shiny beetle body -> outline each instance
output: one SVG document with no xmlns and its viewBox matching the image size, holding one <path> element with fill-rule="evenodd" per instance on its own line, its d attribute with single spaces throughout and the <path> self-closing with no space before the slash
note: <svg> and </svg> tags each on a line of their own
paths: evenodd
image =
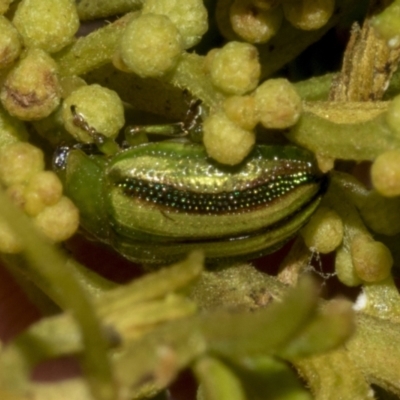
<svg viewBox="0 0 400 400">
<path fill-rule="evenodd" d="M 181 258 L 194 248 L 202 248 L 210 262 L 218 262 L 230 259 L 251 259 L 275 250 L 295 234 L 301 228 L 318 206 L 326 184 L 326 177 L 319 172 L 312 155 L 304 150 L 290 146 L 270 146 L 258 145 L 244 162 L 236 167 L 223 166 L 212 161 L 206 154 L 203 146 L 191 143 L 166 141 L 142 145 L 124 150 L 110 158 L 96 155 L 88 155 L 77 149 L 72 149 L 64 154 L 64 158 L 58 157 L 58 167 L 62 166 L 61 174 L 67 194 L 80 209 L 82 226 L 99 239 L 111 245 L 124 256 L 133 261 L 152 264 L 167 263 Z"/>
</svg>

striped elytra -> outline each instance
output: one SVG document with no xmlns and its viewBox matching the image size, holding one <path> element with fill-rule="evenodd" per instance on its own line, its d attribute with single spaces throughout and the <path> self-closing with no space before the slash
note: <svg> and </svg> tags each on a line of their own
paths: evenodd
<svg viewBox="0 0 400 400">
<path fill-rule="evenodd" d="M 275 246 L 291 237 L 304 224 L 319 202 L 327 180 L 318 170 L 311 154 L 296 147 L 282 146 L 257 146 L 250 156 L 238 167 L 221 166 L 208 158 L 203 147 L 199 145 L 173 142 L 163 142 L 140 146 L 121 153 L 114 158 L 107 168 L 107 186 L 111 225 L 119 246 L 125 240 L 142 241 L 146 248 L 147 243 L 156 242 L 168 248 L 175 245 L 182 249 L 196 247 L 211 248 L 222 242 L 231 243 L 233 255 L 249 252 L 253 254 L 266 253 L 271 245 Z M 240 251 L 240 241 L 250 241 L 257 242 L 254 248 L 246 246 Z M 284 228 L 286 223 L 288 227 L 286 235 Z"/>
<path fill-rule="evenodd" d="M 251 259 L 273 251 L 296 234 L 317 208 L 326 187 L 327 179 L 318 169 L 311 153 L 292 146 L 257 146 L 243 163 L 235 167 L 222 166 L 209 158 L 201 145 L 166 141 L 132 147 L 109 158 L 93 154 L 89 155 L 78 149 L 71 149 L 60 158 L 63 165 L 58 167 L 66 192 L 79 208 L 82 226 L 96 238 L 111 245 L 126 258 L 137 262 L 149 264 L 166 264 L 182 258 L 191 250 L 203 248 L 208 262 L 212 263 L 230 260 Z"/>
<path fill-rule="evenodd" d="M 296 169 L 289 171 L 284 175 L 274 174 L 263 181 L 257 180 L 248 182 L 247 187 L 233 187 L 231 191 L 200 192 L 185 188 L 185 179 L 173 181 L 167 173 L 162 177 L 150 180 L 140 179 L 133 177 L 114 176 L 114 184 L 121 189 L 126 196 L 139 199 L 143 201 L 165 209 L 171 212 L 185 212 L 189 214 L 222 214 L 227 213 L 250 212 L 253 208 L 266 207 L 300 185 L 312 183 L 319 179 L 309 171 L 300 171 Z M 232 174 L 231 179 L 235 180 L 236 176 Z"/>
</svg>

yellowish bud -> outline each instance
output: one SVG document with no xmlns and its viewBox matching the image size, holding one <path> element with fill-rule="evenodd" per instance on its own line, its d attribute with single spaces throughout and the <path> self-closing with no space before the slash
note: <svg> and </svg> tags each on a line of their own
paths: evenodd
<svg viewBox="0 0 400 400">
<path fill-rule="evenodd" d="M 41 150 L 30 144 L 25 142 L 17 142 L 2 149 L 0 153 L 0 180 L 4 185 L 9 186 L 16 184 L 27 183 L 34 174 L 44 169 L 44 158 L 43 153 Z"/>
<path fill-rule="evenodd" d="M 0 99 L 5 109 L 12 115 L 23 120 L 37 120 L 48 116 L 58 105 L 60 101 L 61 90 L 58 79 L 57 70 L 57 64 L 45 51 L 37 49 L 30 49 L 24 58 L 8 74 L 0 93 Z"/>
<path fill-rule="evenodd" d="M 129 70 L 137 74 L 142 77 L 160 77 L 176 66 L 183 51 L 183 41 L 178 29 L 170 19 L 164 15 L 150 14 L 144 14 L 137 18 L 133 19 L 126 28 L 121 38 L 119 49 L 121 59 Z"/>
<path fill-rule="evenodd" d="M 110 138 L 115 138 L 125 123 L 123 103 L 116 92 L 97 84 L 82 86 L 70 94 L 64 101 L 62 107 L 62 116 L 66 130 L 78 140 L 85 143 L 92 143 L 94 140 L 94 134 L 98 133 Z M 82 125 L 79 121 L 83 122 Z"/>
<path fill-rule="evenodd" d="M 209 156 L 213 158 L 217 161 L 224 164 L 233 165 L 240 163 L 249 153 L 255 144 L 255 136 L 253 132 L 243 129 L 230 120 L 223 112 L 218 112 L 211 115 L 204 121 L 203 128 L 203 141 Z"/>
<path fill-rule="evenodd" d="M 266 10 L 265 9 L 257 8 L 252 0 L 235 0 L 230 8 L 230 19 L 233 31 L 243 39 L 251 43 L 265 43 L 277 33 L 282 23 L 283 17 L 283 13 L 281 7 L 270 8 Z"/>
<path fill-rule="evenodd" d="M 361 285 L 362 281 L 356 272 L 353 263 L 351 254 L 349 250 L 344 246 L 340 246 L 336 252 L 335 265 L 335 270 L 337 274 L 338 279 L 347 286 L 351 287 Z"/>
<path fill-rule="evenodd" d="M 341 244 L 343 237 L 343 224 L 341 219 L 335 211 L 326 207 L 320 207 L 312 217 L 306 226 L 302 229 L 301 233 L 307 246 L 311 249 L 320 253 L 325 254 L 333 251 Z"/>
<path fill-rule="evenodd" d="M 253 96 L 231 96 L 224 101 L 223 108 L 227 116 L 236 124 L 242 128 L 247 130 L 251 130 L 255 127 L 258 122 L 258 113 L 257 113 L 255 101 Z"/>
<path fill-rule="evenodd" d="M 202 0 L 186 0 L 182 1 L 160 0 L 145 0 L 142 11 L 145 14 L 150 13 L 164 15 L 170 19 L 179 31 L 183 41 L 183 45 L 184 49 L 192 47 L 198 43 L 203 34 L 208 30 L 207 11 Z"/>
<path fill-rule="evenodd" d="M 297 122 L 300 117 L 302 109 L 302 102 L 300 97 L 292 85 L 285 79 L 280 78 L 278 79 L 271 79 L 264 82 L 256 89 L 255 94 L 256 107 L 260 117 L 260 120 L 264 127 L 271 129 L 284 129 L 292 126 Z"/>
<path fill-rule="evenodd" d="M 18 32 L 14 26 L 10 23 L 8 19 L 0 15 L 0 69 L 10 66 L 19 55 L 21 51 L 21 45 L 19 36 Z"/>
<path fill-rule="evenodd" d="M 55 173 L 51 171 L 41 171 L 32 176 L 26 187 L 25 194 L 25 201 L 24 210 L 29 215 L 34 216 L 40 213 L 46 206 L 53 205 L 61 199 L 62 193 L 62 185 L 59 179 Z"/>
<path fill-rule="evenodd" d="M 378 192 L 384 196 L 391 197 L 400 195 L 400 150 L 391 150 L 379 155 L 374 162 L 371 168 L 371 177 L 373 186 Z"/>
<path fill-rule="evenodd" d="M 38 47 L 50 52 L 54 52 L 58 51 L 71 42 L 79 27 L 79 19 L 74 0 L 22 0 L 19 4 L 14 17 L 13 22 L 20 33 L 27 47 Z"/>
<path fill-rule="evenodd" d="M 351 255 L 355 270 L 358 276 L 364 281 L 372 283 L 373 282 L 378 282 L 388 277 L 390 273 L 393 262 L 393 258 L 388 248 L 383 243 L 375 241 L 370 237 L 366 235 L 356 235 L 351 243 Z"/>
<path fill-rule="evenodd" d="M 46 207 L 33 219 L 38 229 L 42 232 L 51 240 L 55 242 L 61 242 L 71 237 L 76 231 L 79 225 L 79 211 L 71 201 L 66 197 L 62 197 L 59 202 L 51 206 Z"/>
<path fill-rule="evenodd" d="M 282 1 L 285 18 L 296 28 L 304 30 L 314 30 L 323 27 L 329 20 L 333 13 L 335 4 L 335 0 L 284 0 Z"/>
<path fill-rule="evenodd" d="M 230 94 L 242 95 L 254 89 L 258 83 L 261 71 L 261 67 L 258 58 L 258 50 L 252 45 L 247 43 L 235 42 L 230 42 L 213 55 L 210 71 L 212 83 L 220 90 Z"/>
</svg>

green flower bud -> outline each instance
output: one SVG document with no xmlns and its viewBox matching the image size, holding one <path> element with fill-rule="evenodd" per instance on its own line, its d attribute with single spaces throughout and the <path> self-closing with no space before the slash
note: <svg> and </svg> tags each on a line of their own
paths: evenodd
<svg viewBox="0 0 400 400">
<path fill-rule="evenodd" d="M 351 255 L 349 249 L 346 249 L 345 246 L 340 246 L 336 252 L 335 265 L 335 270 L 337 274 L 338 279 L 347 286 L 353 287 L 361 284 L 362 282 L 360 278 L 357 274 L 354 267 Z"/>
<path fill-rule="evenodd" d="M 25 200 L 24 209 L 27 214 L 34 216 L 38 214 L 47 206 L 56 204 L 61 199 L 63 187 L 57 175 L 51 171 L 40 171 L 32 176 L 27 185 L 25 191 Z"/>
<path fill-rule="evenodd" d="M 96 84 L 80 87 L 69 95 L 64 101 L 62 107 L 62 115 L 66 130 L 79 141 L 86 143 L 90 143 L 94 142 L 93 134 L 98 133 L 110 138 L 115 138 L 124 124 L 124 110 L 122 102 L 116 92 Z M 79 117 L 83 118 L 85 126 L 78 121 Z"/>
<path fill-rule="evenodd" d="M 44 169 L 44 156 L 42 151 L 29 143 L 23 142 L 17 142 L 3 148 L 0 153 L 0 180 L 4 185 L 9 186 L 21 183 L 27 183 L 34 174 Z"/>
<path fill-rule="evenodd" d="M 77 231 L 79 224 L 79 211 L 75 206 L 68 198 L 63 196 L 56 204 L 46 207 L 33 219 L 35 224 L 39 229 L 42 232 L 51 240 L 55 242 L 60 242 L 68 239 Z"/>
<path fill-rule="evenodd" d="M 221 163 L 231 165 L 235 165 L 239 163 L 249 154 L 255 143 L 255 136 L 253 132 L 243 129 L 230 120 L 222 111 L 209 116 L 204 122 L 203 127 L 203 141 L 209 156 Z"/>
<path fill-rule="evenodd" d="M 0 99 L 5 109 L 12 115 L 23 120 L 37 120 L 48 116 L 59 104 L 61 91 L 58 79 L 57 70 L 57 65 L 53 59 L 43 50 L 37 48 L 35 49 L 30 49 L 27 54 L 8 75 L 0 92 Z"/>
<path fill-rule="evenodd" d="M 119 50 L 121 59 L 124 62 L 128 69 L 142 77 L 160 77 L 176 66 L 183 51 L 183 42 L 180 34 L 177 28 L 171 20 L 166 16 L 153 14 L 145 14 L 137 18 L 132 20 L 126 28 L 121 38 Z"/>
<path fill-rule="evenodd" d="M 259 120 L 254 97 L 252 96 L 231 96 L 224 101 L 223 106 L 224 111 L 228 117 L 230 119 L 236 124 L 242 128 L 247 130 L 251 130 L 255 127 Z"/>
<path fill-rule="evenodd" d="M 398 47 L 400 43 L 400 1 L 395 1 L 387 7 L 384 11 L 375 17 L 372 21 L 372 23 L 379 35 L 383 38 L 387 40 L 390 47 Z"/>
<path fill-rule="evenodd" d="M 292 85 L 285 79 L 271 79 L 266 81 L 257 88 L 255 92 L 255 100 L 261 123 L 267 128 L 274 129 L 284 129 L 293 126 L 298 120 L 301 114 L 302 108 L 302 102 L 300 97 Z"/>
<path fill-rule="evenodd" d="M 399 196 L 400 194 L 400 150 L 391 150 L 379 155 L 374 162 L 371 168 L 371 177 L 373 186 L 378 192 L 384 196 L 390 197 Z"/>
<path fill-rule="evenodd" d="M 277 7 L 266 10 L 256 8 L 252 0 L 235 0 L 230 8 L 230 20 L 235 33 L 245 40 L 251 43 L 265 43 L 277 33 L 283 21 L 283 13 L 281 7 Z"/>
<path fill-rule="evenodd" d="M 21 45 L 19 37 L 18 32 L 14 26 L 4 17 L 0 15 L 0 69 L 6 67 L 10 66 L 18 57 L 21 51 Z"/>
<path fill-rule="evenodd" d="M 313 30 L 318 29 L 325 25 L 333 14 L 335 4 L 335 0 L 283 0 L 283 9 L 285 17 L 294 27 L 304 30 Z"/>
<path fill-rule="evenodd" d="M 214 85 L 219 89 L 230 94 L 242 95 L 256 88 L 260 77 L 261 67 L 258 58 L 258 50 L 252 45 L 247 43 L 235 42 L 230 42 L 213 55 L 210 68 L 211 80 Z"/>
<path fill-rule="evenodd" d="M 314 251 L 324 254 L 334 251 L 341 243 L 343 238 L 343 224 L 341 219 L 335 211 L 326 207 L 320 207 L 312 217 L 301 233 L 307 246 Z"/>
<path fill-rule="evenodd" d="M 143 13 L 146 14 L 150 13 L 164 15 L 170 19 L 180 32 L 183 42 L 184 49 L 192 47 L 198 43 L 203 35 L 208 29 L 207 12 L 202 0 L 187 0 L 183 1 L 159 0 L 146 0 L 143 7 Z"/>
<path fill-rule="evenodd" d="M 382 243 L 375 241 L 367 235 L 358 235 L 351 241 L 351 254 L 355 270 L 357 274 L 363 281 L 370 282 L 378 282 L 388 277 L 390 273 L 393 263 L 393 259 L 389 249 Z"/>
<path fill-rule="evenodd" d="M 79 19 L 75 5 L 75 1 L 71 0 L 22 0 L 19 4 L 14 16 L 13 22 L 16 27 L 23 38 L 24 42 L 27 47 L 38 47 L 50 52 L 55 52 L 60 50 L 72 41 L 79 27 Z"/>
</svg>

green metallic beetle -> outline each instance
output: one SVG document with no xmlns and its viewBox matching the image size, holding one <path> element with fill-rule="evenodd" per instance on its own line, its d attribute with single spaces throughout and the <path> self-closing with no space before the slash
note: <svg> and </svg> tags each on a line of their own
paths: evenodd
<svg viewBox="0 0 400 400">
<path fill-rule="evenodd" d="M 66 193 L 80 209 L 82 226 L 100 240 L 113 246 L 117 251 L 130 260 L 141 263 L 156 264 L 167 263 L 182 258 L 192 249 L 203 249 L 209 262 L 213 263 L 233 259 L 252 259 L 275 250 L 296 234 L 316 209 L 326 187 L 327 177 L 319 172 L 313 156 L 305 150 L 290 146 L 274 146 L 258 145 L 241 165 L 234 167 L 221 166 L 208 157 L 202 145 L 187 142 L 165 141 L 140 145 L 121 151 L 110 157 L 88 154 L 79 149 L 68 149 L 57 153 L 55 163 L 63 180 Z"/>
</svg>

